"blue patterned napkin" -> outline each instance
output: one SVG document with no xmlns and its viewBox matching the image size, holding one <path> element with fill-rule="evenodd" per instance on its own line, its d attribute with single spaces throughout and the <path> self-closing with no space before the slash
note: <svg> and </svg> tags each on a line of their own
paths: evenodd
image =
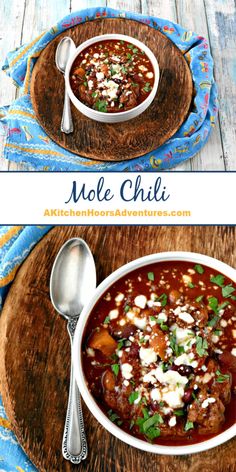
<svg viewBox="0 0 236 472">
<path fill-rule="evenodd" d="M 213 75 L 213 62 L 207 41 L 202 37 L 183 28 L 179 25 L 159 18 L 105 8 L 92 8 L 74 13 L 66 17 L 49 30 L 43 33 L 32 42 L 8 54 L 2 69 L 11 77 L 21 92 L 21 97 L 8 107 L 1 107 L 0 112 L 0 133 L 5 143 L 3 157 L 32 167 L 36 170 L 63 171 L 75 170 L 80 171 L 94 170 L 99 171 L 148 171 L 168 169 L 194 156 L 205 144 L 215 123 L 218 109 L 217 98 L 217 90 Z M 29 94 L 31 74 L 35 63 L 40 53 L 53 38 L 70 27 L 99 18 L 104 17 L 110 18 L 119 17 L 131 19 L 147 24 L 151 27 L 159 30 L 175 43 L 177 47 L 181 50 L 189 65 L 194 83 L 195 95 L 193 107 L 187 119 L 174 136 L 155 151 L 140 157 L 124 162 L 100 162 L 78 156 L 62 148 L 50 139 L 38 123 L 36 119 Z"/>
<path fill-rule="evenodd" d="M 4 226 L 0 228 L 0 312 L 10 286 L 20 265 L 26 258 L 32 249 L 37 243 L 51 228 L 51 226 L 26 226 Z M 11 428 L 11 424 L 8 420 L 0 396 L 0 472 L 36 472 L 36 468 L 32 464 L 27 457 L 20 446 Z"/>
</svg>

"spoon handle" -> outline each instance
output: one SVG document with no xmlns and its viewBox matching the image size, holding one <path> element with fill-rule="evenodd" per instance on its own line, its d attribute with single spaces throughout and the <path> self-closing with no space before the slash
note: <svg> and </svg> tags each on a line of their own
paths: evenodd
<svg viewBox="0 0 236 472">
<path fill-rule="evenodd" d="M 63 113 L 61 123 L 61 131 L 67 134 L 72 133 L 74 128 L 73 129 L 73 124 L 71 112 L 70 99 L 66 89 L 66 86 L 65 88 L 64 102 Z"/>
<path fill-rule="evenodd" d="M 64 458 L 75 464 L 78 464 L 87 457 L 88 450 L 84 426 L 83 416 L 81 404 L 81 399 L 78 387 L 75 380 L 72 363 L 71 364 L 71 372 L 69 396 L 67 412 L 62 445 L 62 453 Z M 78 318 L 74 318 L 69 320 L 67 325 L 72 347 L 74 333 Z"/>
</svg>

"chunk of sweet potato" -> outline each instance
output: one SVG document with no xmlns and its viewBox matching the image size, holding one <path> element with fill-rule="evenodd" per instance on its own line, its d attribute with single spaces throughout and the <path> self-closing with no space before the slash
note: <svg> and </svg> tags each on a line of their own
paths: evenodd
<svg viewBox="0 0 236 472">
<path fill-rule="evenodd" d="M 167 346 L 164 332 L 157 326 L 154 326 L 152 330 L 152 333 L 149 340 L 149 344 L 154 350 L 162 360 L 165 360 L 166 354 L 166 350 Z"/>
<path fill-rule="evenodd" d="M 115 351 L 117 347 L 117 343 L 109 333 L 107 329 L 105 328 L 101 328 L 98 330 L 94 331 L 94 332 L 90 338 L 88 344 L 88 346 L 94 349 L 100 350 L 105 356 L 111 356 Z"/>
<path fill-rule="evenodd" d="M 80 77 L 78 78 L 82 78 L 80 79 L 84 78 L 84 77 L 86 73 L 84 69 L 80 67 L 78 69 L 77 67 L 74 71 L 74 74 L 78 76 Z"/>
</svg>

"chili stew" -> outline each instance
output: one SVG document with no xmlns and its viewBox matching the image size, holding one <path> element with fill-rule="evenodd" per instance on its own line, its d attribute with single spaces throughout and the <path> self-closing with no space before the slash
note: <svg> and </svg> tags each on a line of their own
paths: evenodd
<svg viewBox="0 0 236 472">
<path fill-rule="evenodd" d="M 149 95 L 153 88 L 155 78 L 152 64 L 146 53 L 136 46 L 131 43 L 121 40 L 106 40 L 97 42 L 88 47 L 79 54 L 72 65 L 70 76 L 70 82 L 74 95 L 83 103 L 87 106 L 101 112 L 110 113 L 115 113 L 130 110 L 142 103 Z"/>
<path fill-rule="evenodd" d="M 235 422 L 236 408 L 236 288 L 234 283 L 224 275 L 211 268 L 198 264 L 179 261 L 175 262 L 159 262 L 133 271 L 118 280 L 101 297 L 90 314 L 85 330 L 83 341 L 82 356 L 83 368 L 88 387 L 98 405 L 111 421 L 130 434 L 143 440 L 166 445 L 186 445 L 203 441 L 225 430 Z"/>
</svg>

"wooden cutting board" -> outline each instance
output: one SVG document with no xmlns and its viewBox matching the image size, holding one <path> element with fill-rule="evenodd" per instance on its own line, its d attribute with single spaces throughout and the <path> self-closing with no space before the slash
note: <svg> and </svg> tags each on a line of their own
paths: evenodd
<svg viewBox="0 0 236 472">
<path fill-rule="evenodd" d="M 207 452 L 181 457 L 156 455 L 142 452 L 126 445 L 109 434 L 93 417 L 83 403 L 89 450 L 89 457 L 79 467 L 73 466 L 62 458 L 61 445 L 67 401 L 69 380 L 70 349 L 65 320 L 54 311 L 49 299 L 49 283 L 50 273 L 55 256 L 62 244 L 69 238 L 77 236 L 84 238 L 91 247 L 95 258 L 99 282 L 116 268 L 133 259 L 153 252 L 175 250 L 185 250 L 201 252 L 218 258 L 231 265 L 236 267 L 235 240 L 236 232 L 235 227 L 102 227 L 57 227 L 49 232 L 35 248 L 20 269 L 7 297 L 0 320 L 0 368 L 1 390 L 5 407 L 13 429 L 26 452 L 41 472 L 72 472 L 77 470 L 91 472 L 142 472 L 148 469 L 151 472 L 195 472 L 199 470 L 206 472 L 236 472 L 235 439 Z"/>
<path fill-rule="evenodd" d="M 125 19 L 101 19 L 103 20 L 90 21 L 69 29 L 55 38 L 42 52 L 34 67 L 31 83 L 31 96 L 34 109 L 38 120 L 49 136 L 61 146 L 79 155 L 98 160 L 109 161 L 121 161 L 143 155 L 156 149 L 173 135 L 179 128 L 188 114 L 193 94 L 192 76 L 188 65 L 181 51 L 163 34 L 157 30 L 139 22 Z M 117 33 L 129 35 L 138 39 L 146 44 L 156 56 L 160 67 L 160 81 L 158 91 L 155 99 L 151 106 L 140 116 L 125 123 L 107 124 L 96 122 L 84 116 L 72 104 L 72 111 L 74 126 L 74 133 L 67 135 L 61 132 L 60 127 L 64 96 L 64 80 L 62 75 L 57 69 L 55 63 L 55 54 L 57 45 L 63 36 L 71 36 L 77 46 L 89 38 L 106 33 Z"/>
</svg>

